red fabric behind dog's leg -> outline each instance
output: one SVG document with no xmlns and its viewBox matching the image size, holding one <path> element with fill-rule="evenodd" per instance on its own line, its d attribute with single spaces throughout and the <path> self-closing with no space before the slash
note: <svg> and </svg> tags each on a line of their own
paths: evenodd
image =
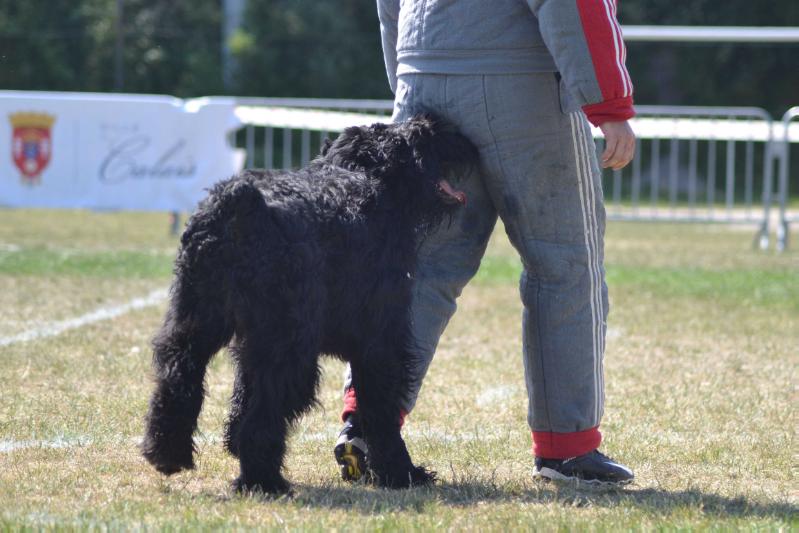
<svg viewBox="0 0 799 533">
<path fill-rule="evenodd" d="M 357 400 L 354 388 L 350 387 L 345 392 L 343 397 L 344 407 L 341 414 L 342 422 L 346 422 L 346 418 L 357 411 Z M 399 424 L 401 428 L 404 424 L 405 419 L 408 414 L 405 410 L 400 410 L 399 417 Z"/>
</svg>

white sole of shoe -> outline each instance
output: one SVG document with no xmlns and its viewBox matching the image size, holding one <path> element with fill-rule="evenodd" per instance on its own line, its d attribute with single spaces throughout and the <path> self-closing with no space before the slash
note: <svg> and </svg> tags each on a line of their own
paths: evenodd
<svg viewBox="0 0 799 533">
<path fill-rule="evenodd" d="M 367 446 L 364 440 L 360 438 L 347 439 L 346 435 L 342 435 L 339 439 L 334 449 L 334 455 L 337 462 L 340 466 L 342 479 L 346 481 L 359 481 L 366 473 L 367 464 L 366 453 Z"/>
<path fill-rule="evenodd" d="M 366 442 L 361 438 L 357 437 L 349 438 L 345 435 L 341 435 L 336 442 L 336 446 L 343 444 L 349 444 L 360 449 L 364 455 L 368 455 L 368 448 Z"/>
<path fill-rule="evenodd" d="M 613 482 L 594 480 L 586 480 L 573 476 L 567 476 L 547 467 L 543 467 L 534 471 L 533 478 L 542 479 L 546 481 L 573 482 L 588 485 L 594 487 L 617 487 L 627 485 L 633 481 L 632 479 Z"/>
</svg>

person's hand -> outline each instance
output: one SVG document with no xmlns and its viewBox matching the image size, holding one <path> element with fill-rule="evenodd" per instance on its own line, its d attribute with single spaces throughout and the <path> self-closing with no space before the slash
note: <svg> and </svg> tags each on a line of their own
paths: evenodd
<svg viewBox="0 0 799 533">
<path fill-rule="evenodd" d="M 604 134 L 606 146 L 601 158 L 601 166 L 604 168 L 611 168 L 614 170 L 619 170 L 626 166 L 634 157 L 635 149 L 635 135 L 627 121 L 621 122 L 605 122 L 598 127 Z"/>
</svg>

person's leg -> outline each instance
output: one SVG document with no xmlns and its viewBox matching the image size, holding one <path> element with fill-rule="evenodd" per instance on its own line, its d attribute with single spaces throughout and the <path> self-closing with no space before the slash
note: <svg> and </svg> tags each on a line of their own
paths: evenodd
<svg viewBox="0 0 799 533">
<path fill-rule="evenodd" d="M 561 109 L 559 89 L 554 73 L 514 76 L 485 76 L 484 95 L 487 126 L 494 140 L 494 149 L 483 162 L 487 169 L 485 182 L 513 244 L 521 255 L 524 269 L 519 286 L 523 303 L 524 362 L 529 401 L 528 421 L 532 431 L 534 452 L 537 457 L 564 459 L 585 454 L 599 447 L 601 437 L 598 428 L 603 413 L 603 357 L 608 301 L 603 269 L 603 239 L 605 220 L 599 170 L 596 162 L 594 146 L 587 123 L 580 112 L 565 112 Z"/>
<path fill-rule="evenodd" d="M 413 370 L 411 395 L 403 408 L 402 417 L 412 410 L 441 335 L 456 309 L 456 301 L 464 287 L 477 271 L 497 217 L 491 198 L 485 190 L 480 169 L 475 169 L 467 175 L 456 177 L 453 184 L 467 195 L 467 204 L 456 211 L 450 220 L 446 220 L 437 229 L 422 240 L 419 247 L 412 302 L 412 352 L 419 357 Z M 463 116 L 451 114 L 453 94 L 447 93 L 447 88 L 453 85 L 452 76 L 432 75 L 407 75 L 399 78 L 392 121 L 403 121 L 421 110 L 433 111 L 462 129 L 474 129 L 475 124 L 462 124 Z M 343 420 L 357 409 L 356 393 L 351 387 L 351 373 L 348 365 L 344 380 L 345 406 L 341 416 Z M 474 80 L 480 77 L 467 77 Z"/>
<path fill-rule="evenodd" d="M 553 479 L 581 478 L 585 480 L 618 483 L 631 481 L 632 472 L 596 451 L 601 439 L 598 428 L 603 410 L 603 354 L 608 303 L 603 264 L 603 238 L 605 222 L 600 175 L 587 122 L 580 112 L 563 108 L 559 84 L 554 72 L 522 75 L 482 76 L 479 90 L 475 90 L 473 77 L 453 77 L 449 93 L 454 94 L 452 115 L 471 117 L 458 123 L 473 125 L 461 131 L 479 145 L 483 167 L 483 182 L 515 248 L 520 252 L 524 268 L 519 288 L 524 306 L 523 327 L 524 366 L 529 400 L 528 421 L 532 431 L 537 475 Z"/>
<path fill-rule="evenodd" d="M 496 221 L 496 215 L 489 197 L 484 191 L 480 177 L 475 173 L 457 182 L 457 188 L 467 194 L 467 205 L 461 208 L 453 217 L 424 239 L 420 244 L 414 281 L 411 308 L 411 351 L 415 356 L 415 363 L 412 369 L 411 386 L 407 400 L 402 407 L 401 418 L 407 415 L 414 407 L 425 376 L 432 360 L 440 337 L 457 307 L 456 301 L 465 286 L 478 270 L 484 252 Z M 351 372 L 348 365 L 345 375 L 343 420 L 357 410 L 357 394 L 351 386 Z"/>
<path fill-rule="evenodd" d="M 467 195 L 467 204 L 456 211 L 453 216 L 420 242 L 411 305 L 411 352 L 417 357 L 412 371 L 410 390 L 398 416 L 402 418 L 413 409 L 423 381 L 433 357 L 440 337 L 456 309 L 456 301 L 464 287 L 477 271 L 497 218 L 493 204 L 483 185 L 480 169 L 475 169 L 467 175 L 455 178 L 453 184 Z M 398 86 L 393 120 L 403 120 L 421 110 L 432 111 L 462 127 L 448 111 L 447 76 L 427 75 L 401 76 Z M 358 479 L 363 472 L 363 463 L 366 452 L 357 416 L 357 391 L 353 386 L 349 366 L 345 374 L 343 419 L 345 423 L 334 451 L 345 479 Z"/>
</svg>

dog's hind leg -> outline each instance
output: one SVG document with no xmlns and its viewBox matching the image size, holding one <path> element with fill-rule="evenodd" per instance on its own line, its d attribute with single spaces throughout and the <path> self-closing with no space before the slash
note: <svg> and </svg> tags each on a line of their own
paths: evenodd
<svg viewBox="0 0 799 533">
<path fill-rule="evenodd" d="M 239 457 L 239 433 L 241 424 L 245 411 L 248 399 L 248 386 L 240 362 L 241 358 L 238 352 L 239 348 L 235 345 L 228 348 L 235 363 L 235 370 L 233 390 L 230 400 L 230 410 L 225 427 L 224 442 L 225 448 L 229 453 L 235 457 Z"/>
<path fill-rule="evenodd" d="M 232 329 L 225 317 L 222 307 L 211 294 L 200 293 L 195 286 L 178 276 L 173 284 L 170 303 L 164 325 L 153 341 L 156 387 L 150 401 L 142 450 L 144 457 L 159 471 L 165 474 L 172 474 L 184 469 L 193 469 L 193 436 L 204 397 L 204 379 L 206 367 L 210 359 L 232 337 Z"/>
<path fill-rule="evenodd" d="M 258 208 L 252 214 L 254 222 L 237 226 L 236 232 L 247 245 L 239 249 L 239 266 L 234 273 L 236 299 L 232 301 L 236 340 L 235 354 L 238 365 L 240 398 L 234 397 L 234 404 L 228 428 L 228 441 L 233 452 L 237 452 L 240 463 L 240 475 L 234 482 L 234 488 L 239 492 L 260 490 L 269 493 L 282 493 L 288 491 L 288 484 L 281 474 L 286 446 L 286 436 L 292 421 L 312 405 L 319 377 L 318 361 L 322 324 L 320 266 L 318 262 L 321 253 L 314 247 L 314 237 L 300 219 L 280 219 L 286 213 Z"/>
</svg>

